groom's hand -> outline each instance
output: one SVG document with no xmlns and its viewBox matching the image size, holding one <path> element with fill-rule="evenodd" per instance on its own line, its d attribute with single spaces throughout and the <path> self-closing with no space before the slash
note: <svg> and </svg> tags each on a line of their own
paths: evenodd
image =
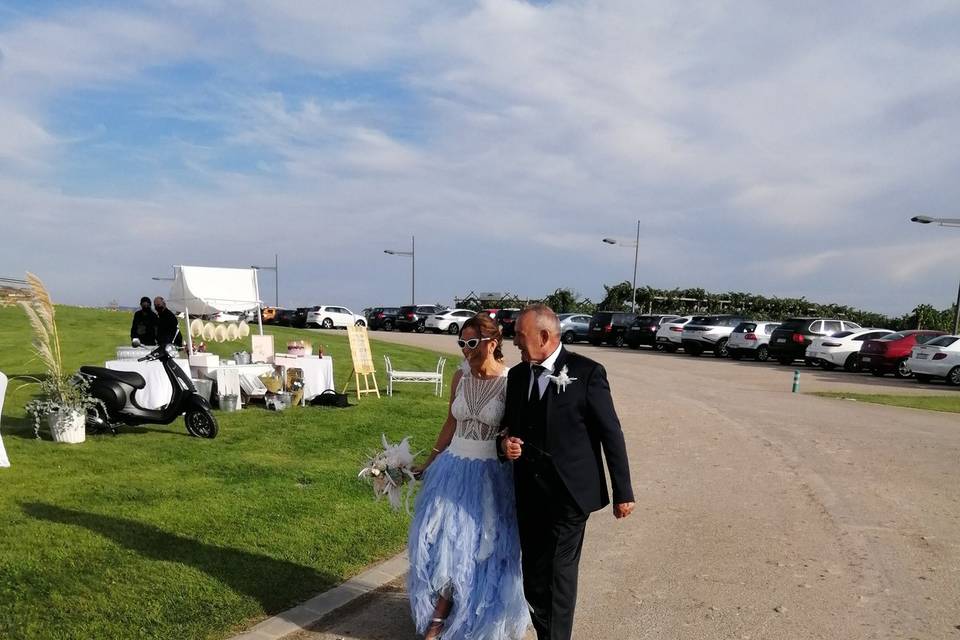
<svg viewBox="0 0 960 640">
<path fill-rule="evenodd" d="M 501 446 L 504 457 L 512 461 L 519 459 L 522 453 L 522 446 L 523 442 L 521 439 L 511 436 L 502 439 Z"/>
<path fill-rule="evenodd" d="M 635 506 L 635 502 L 627 502 L 625 503 L 619 503 L 614 505 L 614 514 L 617 519 L 621 519 L 625 518 L 630 515 L 633 511 Z"/>
</svg>

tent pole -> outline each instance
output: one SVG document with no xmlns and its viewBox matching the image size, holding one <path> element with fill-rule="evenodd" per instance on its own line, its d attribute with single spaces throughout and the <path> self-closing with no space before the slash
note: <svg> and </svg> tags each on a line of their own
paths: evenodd
<svg viewBox="0 0 960 640">
<path fill-rule="evenodd" d="M 260 300 L 259 284 L 258 277 L 258 270 L 254 269 L 255 288 L 257 307 L 257 318 L 259 331 L 259 335 L 263 336 L 263 330 L 261 314 L 261 310 L 262 304 Z"/>
<path fill-rule="evenodd" d="M 190 329 L 190 318 L 188 309 L 186 305 L 184 305 L 184 311 L 186 328 L 187 348 L 187 354 L 188 358 L 193 353 L 192 340 L 192 333 Z"/>
</svg>

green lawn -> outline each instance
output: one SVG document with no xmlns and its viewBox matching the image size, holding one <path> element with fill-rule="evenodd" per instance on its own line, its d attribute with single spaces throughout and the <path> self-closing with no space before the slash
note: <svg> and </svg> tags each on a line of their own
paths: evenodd
<svg viewBox="0 0 960 640">
<path fill-rule="evenodd" d="M 370 489 L 356 478 L 365 454 L 377 446 L 382 432 L 395 440 L 411 434 L 416 448 L 429 450 L 445 413 L 445 400 L 432 397 L 430 385 L 403 385 L 393 398 L 366 398 L 350 409 L 303 407 L 276 414 L 254 406 L 235 413 L 218 413 L 221 430 L 216 440 L 187 437 L 182 419 L 168 426 L 128 428 L 118 436 L 95 436 L 76 446 L 35 439 L 22 407 L 36 390 L 13 378 L 3 407 L 2 430 L 12 467 L 0 473 L 0 638 L 223 638 L 268 615 L 279 612 L 351 576 L 370 563 L 391 556 L 404 546 L 408 518 L 373 500 Z M 58 317 L 67 367 L 100 363 L 113 357 L 116 346 L 127 342 L 130 314 L 58 306 Z M 0 370 L 11 376 L 40 373 L 29 353 L 29 328 L 20 308 L 0 308 Z M 400 369 L 433 369 L 438 354 L 374 341 L 374 358 L 388 352 Z M 346 333 L 333 337 L 310 334 L 334 358 L 336 379 L 341 387 L 351 368 Z M 271 328 L 279 345 L 305 331 Z M 223 355 L 240 349 L 240 343 L 215 345 Z"/>
<path fill-rule="evenodd" d="M 960 394 L 950 395 L 900 395 L 870 394 L 839 392 L 817 392 L 812 395 L 842 399 L 847 399 L 865 402 L 935 411 L 960 413 Z"/>
</svg>

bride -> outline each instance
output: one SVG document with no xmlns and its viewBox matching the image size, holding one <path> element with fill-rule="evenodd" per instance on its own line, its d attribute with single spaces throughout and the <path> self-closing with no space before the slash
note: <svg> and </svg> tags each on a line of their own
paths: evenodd
<svg viewBox="0 0 960 640">
<path fill-rule="evenodd" d="M 530 620 L 522 586 L 519 540 L 516 523 L 512 466 L 498 461 L 495 441 L 504 410 L 507 369 L 502 362 L 502 336 L 496 324 L 484 313 L 465 321 L 458 342 L 465 358 L 464 366 L 454 375 L 448 415 L 423 470 L 423 483 L 418 496 L 408 543 L 410 566 L 407 584 L 416 629 L 426 639 L 518 640 L 523 637 Z"/>
</svg>

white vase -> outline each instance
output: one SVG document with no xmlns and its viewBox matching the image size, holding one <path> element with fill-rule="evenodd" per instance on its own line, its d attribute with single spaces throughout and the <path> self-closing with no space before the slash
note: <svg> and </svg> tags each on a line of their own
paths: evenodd
<svg viewBox="0 0 960 640">
<path fill-rule="evenodd" d="M 48 424 L 54 441 L 64 443 L 81 443 L 85 441 L 85 414 L 83 411 L 71 410 L 62 410 L 48 415 Z"/>
</svg>

